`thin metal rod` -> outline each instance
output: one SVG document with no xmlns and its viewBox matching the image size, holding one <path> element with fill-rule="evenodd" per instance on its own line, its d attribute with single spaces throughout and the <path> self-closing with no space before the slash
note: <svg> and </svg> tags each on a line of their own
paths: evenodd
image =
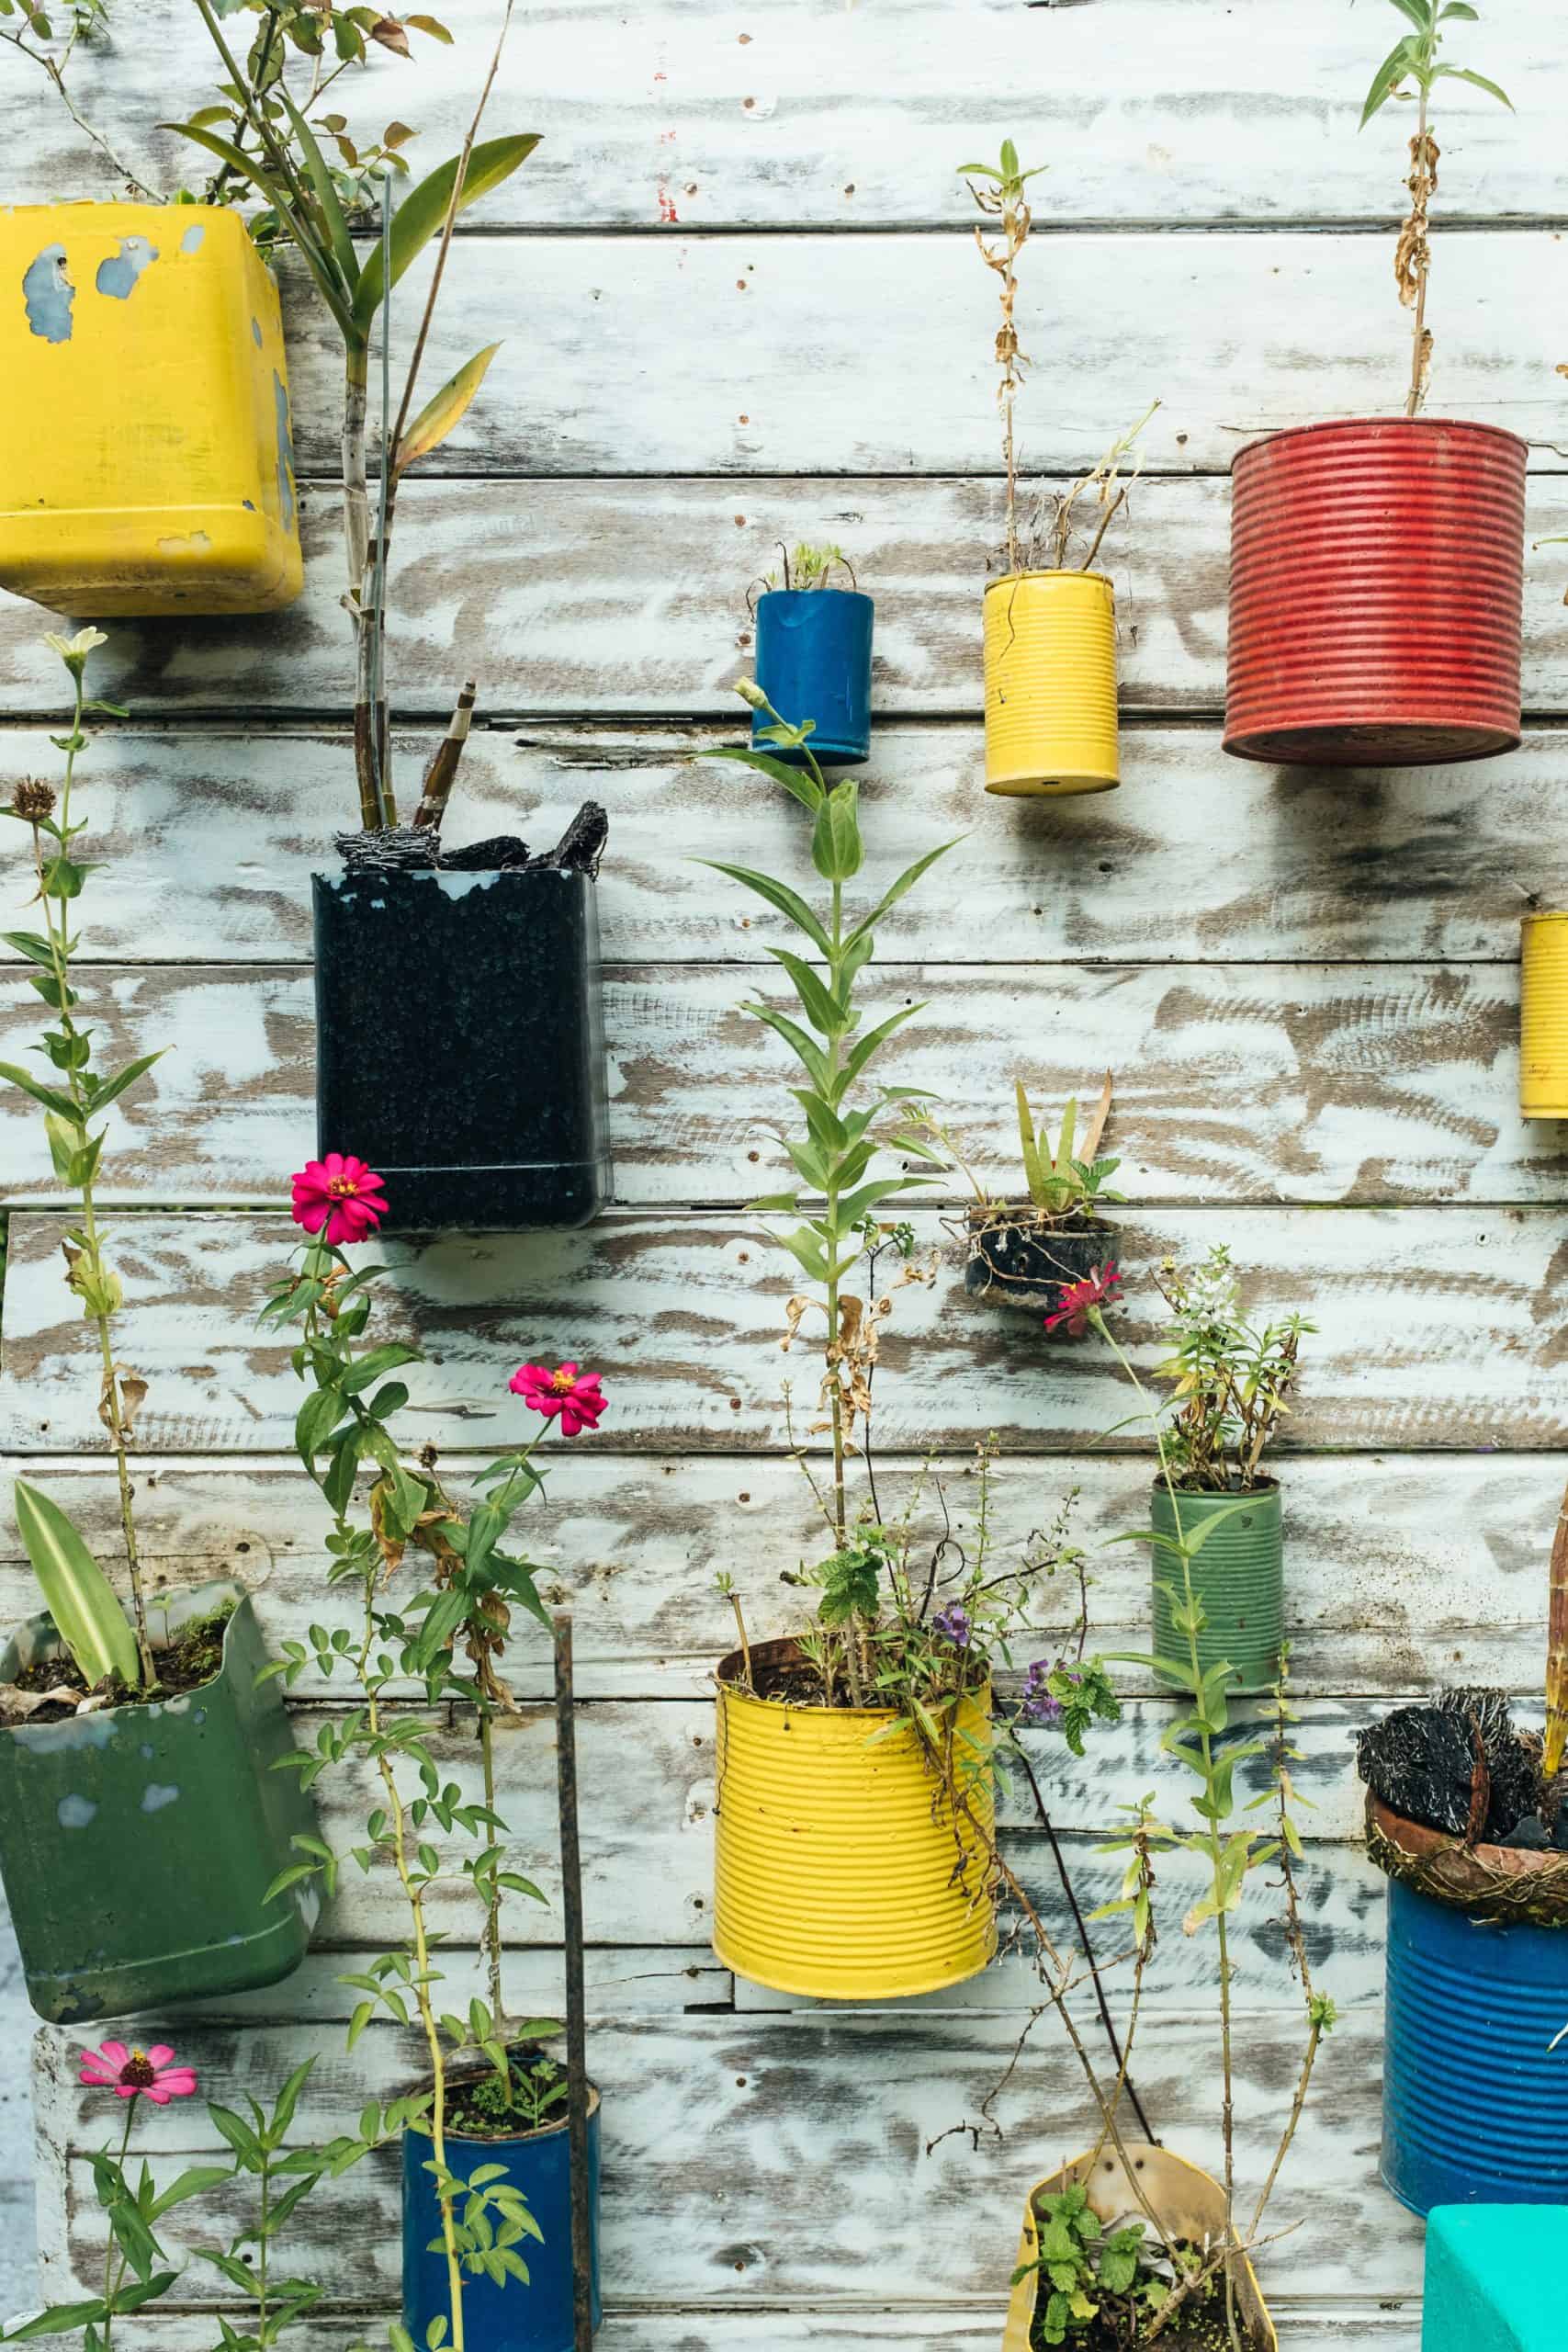
<svg viewBox="0 0 1568 2352">
<path fill-rule="evenodd" d="M 578 1821 L 571 1617 L 564 1612 L 554 1620 L 558 1815 L 564 1927 L 570 2124 L 570 2182 L 575 2352 L 592 2352 L 593 2331 L 592 2193 L 589 2156 L 589 2085 L 587 2073 L 583 1907 Z"/>
</svg>

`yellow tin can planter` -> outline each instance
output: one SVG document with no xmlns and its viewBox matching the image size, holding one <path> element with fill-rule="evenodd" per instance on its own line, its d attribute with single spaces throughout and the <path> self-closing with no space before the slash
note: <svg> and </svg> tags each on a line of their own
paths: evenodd
<svg viewBox="0 0 1568 2352">
<path fill-rule="evenodd" d="M 986 776 L 987 792 L 1013 796 L 1059 796 L 1109 790 L 1119 785 L 1115 607 L 1111 582 L 1100 573 L 1049 570 L 1008 575 L 987 587 L 984 601 Z"/>
<path fill-rule="evenodd" d="M 955 1984 L 983 1971 L 995 1954 L 998 1930 L 984 1839 L 951 1806 L 911 1732 L 876 1738 L 896 1718 L 889 1709 L 831 1709 L 760 1699 L 738 1686 L 744 1662 L 736 1652 L 718 1669 L 714 1950 L 721 1963 L 751 1981 L 783 1992 L 825 1998 L 878 2000 L 909 1996 Z M 994 1822 L 994 1792 L 988 1764 L 964 1781 L 989 1743 L 989 1686 L 963 1703 L 956 1721 L 957 1770 L 967 1810 L 988 1838 Z M 752 1645 L 753 1671 L 799 1656 L 788 1641 Z"/>
<path fill-rule="evenodd" d="M 1036 2199 L 1080 2184 L 1087 2189 L 1089 2207 L 1104 2224 L 1141 2218 L 1137 2199 L 1128 2181 L 1129 2165 L 1147 2203 L 1170 2238 L 1201 2243 L 1220 2237 L 1225 2223 L 1224 2194 L 1220 2183 L 1196 2165 L 1154 2143 L 1123 2140 L 1126 2165 L 1112 2147 L 1082 2155 L 1033 2186 L 1026 2208 L 1015 2267 L 1036 2262 L 1041 2236 L 1035 2212 Z M 1238 2316 L 1246 2329 L 1248 2352 L 1277 2352 L 1278 2337 L 1250 2264 L 1243 2257 L 1237 2278 Z M 1001 2352 L 1031 2352 L 1041 2274 L 1033 2268 L 1011 2290 Z"/>
<path fill-rule="evenodd" d="M 237 214 L 220 207 L 108 203 L 0 209 L 0 362 L 8 430 L 0 447 L 0 586 L 73 616 L 93 618 L 257 612 L 288 605 L 303 585 L 285 355 L 277 288 Z"/>
<path fill-rule="evenodd" d="M 1552 911 L 1523 917 L 1521 944 L 1520 1108 L 1524 1118 L 1551 1119 L 1568 1118 L 1568 911 Z"/>
</svg>

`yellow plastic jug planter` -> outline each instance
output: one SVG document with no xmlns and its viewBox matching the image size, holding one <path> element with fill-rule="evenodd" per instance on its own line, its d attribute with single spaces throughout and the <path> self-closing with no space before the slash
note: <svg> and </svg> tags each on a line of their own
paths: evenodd
<svg viewBox="0 0 1568 2352">
<path fill-rule="evenodd" d="M 83 203 L 0 209 L 0 366 L 9 429 L 0 448 L 0 587 L 73 616 L 93 618 L 262 612 L 290 604 L 303 585 L 287 372 L 277 288 L 238 215 L 220 206 Z"/>
<path fill-rule="evenodd" d="M 1568 911 L 1557 910 L 1529 915 L 1522 920 L 1520 998 L 1521 1001 L 1519 1095 L 1521 1115 L 1528 1119 L 1568 1119 Z"/>
<path fill-rule="evenodd" d="M 1225 2225 L 1224 2194 L 1220 2183 L 1201 2168 L 1155 2143 L 1123 2139 L 1126 2164 L 1112 2147 L 1087 2153 L 1035 2184 L 1026 2206 L 1015 2268 L 1035 2262 L 1040 2248 L 1036 2200 L 1080 2184 L 1087 2189 L 1089 2206 L 1104 2225 L 1142 2218 L 1138 2200 L 1129 2181 L 1129 2166 L 1146 2202 L 1170 2238 L 1200 2245 L 1218 2239 Z M 1237 2302 L 1248 2352 L 1278 2352 L 1278 2338 L 1251 2266 L 1243 2256 L 1237 2269 Z M 1011 2290 L 1001 2352 L 1034 2352 L 1034 2326 L 1041 2273 L 1032 2268 Z"/>
<path fill-rule="evenodd" d="M 1111 582 L 1101 573 L 1054 569 L 1013 573 L 989 583 L 984 597 L 986 788 L 991 794 L 1021 797 L 1066 796 L 1110 790 L 1120 785 L 1115 605 Z"/>
<path fill-rule="evenodd" d="M 725 1967 L 773 1990 L 824 1998 L 871 2000 L 906 1997 L 951 1986 L 984 1971 L 996 1951 L 997 1926 L 987 1847 L 994 1824 L 994 1790 L 988 1765 L 964 1783 L 964 1762 L 957 1767 L 969 1820 L 958 1816 L 911 1731 L 889 1735 L 893 1710 L 832 1708 L 760 1698 L 744 1686 L 747 1659 L 737 1650 L 718 1667 L 714 1950 Z M 988 1683 L 958 1710 L 955 1747 L 987 1741 L 991 1695 Z M 787 1667 L 802 1656 L 796 1642 L 783 1640 L 750 1645 L 752 1678 Z"/>
</svg>

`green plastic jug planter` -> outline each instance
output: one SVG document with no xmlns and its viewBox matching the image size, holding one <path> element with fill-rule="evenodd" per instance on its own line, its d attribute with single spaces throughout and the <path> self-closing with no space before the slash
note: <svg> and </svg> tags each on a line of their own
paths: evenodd
<svg viewBox="0 0 1568 2352">
<path fill-rule="evenodd" d="M 78 2024 L 275 1984 L 303 1961 L 320 1905 L 309 1883 L 265 1901 L 269 1883 L 298 1858 L 290 1839 L 317 1831 L 314 1806 L 294 1772 L 273 1769 L 293 1746 L 279 1680 L 257 1681 L 268 1659 L 249 1595 L 236 1582 L 219 1579 L 156 1600 L 148 1611 L 154 1649 L 169 1645 L 186 1627 L 231 1606 L 220 1670 L 209 1682 L 166 1700 L 126 1703 L 57 1722 L 21 1724 L 0 1732 L 0 1863 L 33 2008 L 52 2024 Z M 0 1681 L 62 1651 L 51 1620 L 40 1614 L 20 1628 L 0 1659 Z"/>
<path fill-rule="evenodd" d="M 1152 1490 L 1151 1526 L 1174 1543 L 1179 1532 L 1190 1542 L 1195 1531 L 1222 1512 L 1231 1513 L 1206 1541 L 1190 1565 L 1191 1585 L 1209 1620 L 1198 1641 L 1200 1664 L 1205 1669 L 1225 1659 L 1235 1670 L 1232 1689 L 1266 1690 L 1278 1682 L 1284 1634 L 1281 1498 L 1280 1486 L 1270 1479 L 1251 1491 L 1176 1493 L 1176 1510 L 1163 1479 Z M 1171 1603 L 1161 1584 L 1182 1590 L 1181 1562 L 1174 1552 L 1155 1544 L 1152 1551 L 1154 1647 L 1157 1655 L 1185 1664 L 1189 1657 L 1188 1638 L 1173 1628 Z"/>
</svg>

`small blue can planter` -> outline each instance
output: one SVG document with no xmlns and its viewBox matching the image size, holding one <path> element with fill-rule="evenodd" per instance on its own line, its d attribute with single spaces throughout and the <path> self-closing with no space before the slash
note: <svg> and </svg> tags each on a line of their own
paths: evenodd
<svg viewBox="0 0 1568 2352">
<path fill-rule="evenodd" d="M 543 2234 L 542 2242 L 525 2237 L 516 2248 L 531 2274 L 527 2286 L 513 2278 L 503 2287 L 465 2270 L 463 2301 L 467 2352 L 574 2352 L 573 2271 L 570 2228 L 569 2124 L 564 2120 L 536 2133 L 506 2140 L 446 2134 L 446 2161 L 453 2173 L 465 2179 L 483 2165 L 502 2165 L 509 2183 L 520 2190 Z M 404 2326 L 423 2348 L 430 2322 L 450 2312 L 446 2256 L 440 2247 L 441 2215 L 433 2176 L 424 2168 L 434 2155 L 429 2133 L 412 2128 L 402 2137 L 402 2296 Z M 589 2159 L 592 2250 L 592 2316 L 595 2331 L 601 2324 L 599 2245 L 600 2171 L 600 2100 L 592 2091 L 589 2117 Z"/>
<path fill-rule="evenodd" d="M 1568 2203 L 1568 2040 L 1550 2047 L 1568 2023 L 1568 1927 L 1481 1917 L 1392 1878 L 1389 1886 L 1382 2177 L 1393 2195 L 1419 2215 L 1446 2205 Z"/>
<path fill-rule="evenodd" d="M 756 609 L 756 683 L 782 718 L 795 726 L 808 718 L 816 723 L 810 747 L 820 763 L 840 765 L 863 763 L 870 755 L 871 668 L 874 604 L 869 596 L 850 589 L 772 590 L 760 596 Z M 763 712 L 753 713 L 753 744 L 795 767 L 807 765 L 803 752 L 779 750 L 761 741 L 761 729 L 773 723 Z"/>
</svg>

